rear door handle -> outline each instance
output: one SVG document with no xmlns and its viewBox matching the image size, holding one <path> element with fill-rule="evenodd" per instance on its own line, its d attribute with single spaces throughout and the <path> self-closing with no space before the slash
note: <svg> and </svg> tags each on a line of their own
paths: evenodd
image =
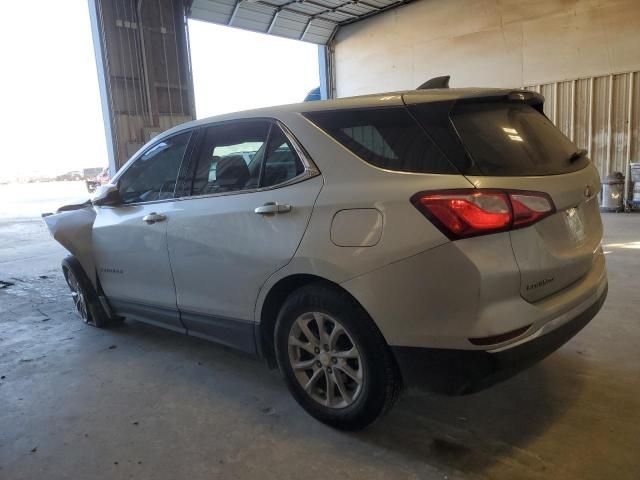
<svg viewBox="0 0 640 480">
<path fill-rule="evenodd" d="M 257 214 L 265 215 L 281 213 L 285 213 L 291 211 L 292 207 L 288 204 L 279 204 L 275 202 L 269 202 L 261 206 L 254 209 L 254 212 Z"/>
<path fill-rule="evenodd" d="M 142 220 L 149 225 L 166 220 L 166 215 L 160 214 L 158 214 L 154 212 L 151 213 L 143 217 Z"/>
</svg>

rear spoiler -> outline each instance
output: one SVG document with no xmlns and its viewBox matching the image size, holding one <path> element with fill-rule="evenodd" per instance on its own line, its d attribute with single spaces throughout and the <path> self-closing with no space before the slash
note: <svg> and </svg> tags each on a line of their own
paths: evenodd
<svg viewBox="0 0 640 480">
<path fill-rule="evenodd" d="M 446 85 L 448 85 L 449 76 L 444 77 L 437 77 L 426 82 L 416 90 L 404 92 L 402 95 L 403 102 L 407 105 L 416 104 L 426 102 L 444 102 L 455 103 L 459 102 L 464 103 L 471 102 L 475 103 L 494 102 L 520 102 L 530 105 L 541 113 L 543 113 L 543 107 L 545 99 L 543 95 L 534 91 L 505 89 L 475 88 L 457 88 L 451 89 L 443 86 L 446 78 Z M 436 92 L 431 90 L 440 88 L 447 89 Z"/>
<path fill-rule="evenodd" d="M 545 97 L 539 93 L 526 90 L 514 90 L 510 91 L 506 90 L 501 92 L 495 92 L 484 95 L 472 95 L 460 98 L 457 102 L 464 103 L 475 103 L 494 102 L 503 101 L 524 103 L 531 106 L 540 112 L 544 114 L 543 108 Z"/>
</svg>

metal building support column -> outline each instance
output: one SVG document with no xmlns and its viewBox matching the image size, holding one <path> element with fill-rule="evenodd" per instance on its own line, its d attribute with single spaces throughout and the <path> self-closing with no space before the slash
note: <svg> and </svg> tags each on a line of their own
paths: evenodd
<svg viewBox="0 0 640 480">
<path fill-rule="evenodd" d="M 197 118 L 195 99 L 193 84 L 193 75 L 191 54 L 191 50 L 189 28 L 188 22 L 190 7 L 192 0 L 186 0 L 185 3 L 186 6 L 182 20 L 185 35 L 183 40 L 181 53 L 187 61 L 187 75 L 186 82 L 189 87 L 190 85 L 189 105 L 189 109 L 193 118 Z"/>
<path fill-rule="evenodd" d="M 152 137 L 169 128 L 194 118 L 195 112 L 186 20 L 187 10 L 191 0 L 88 0 L 89 4 L 104 115 L 110 155 L 110 166 L 112 173 L 125 163 L 130 156 Z"/>
<path fill-rule="evenodd" d="M 613 111 L 613 75 L 609 75 L 608 80 L 608 88 L 607 121 L 607 141 L 606 162 L 606 166 L 601 173 L 603 175 L 607 172 L 611 171 L 612 143 L 612 133 Z"/>
<path fill-rule="evenodd" d="M 593 126 L 594 104 L 594 100 L 595 96 L 594 89 L 594 77 L 589 78 L 589 105 L 588 128 L 588 147 L 587 149 L 591 158 L 593 158 L 592 141 L 593 143 Z"/>
<path fill-rule="evenodd" d="M 327 46 L 320 45 L 318 48 L 318 59 L 320 83 L 320 90 L 321 100 L 325 100 L 331 98 L 331 92 L 330 63 L 329 58 L 330 52 Z"/>
<path fill-rule="evenodd" d="M 571 141 L 575 142 L 575 135 L 576 113 L 576 94 L 575 96 L 576 90 L 576 80 L 571 81 L 571 106 L 570 104 L 571 112 L 570 133 L 570 137 Z"/>
<path fill-rule="evenodd" d="M 553 85 L 553 98 L 554 96 L 553 105 L 553 111 L 552 118 L 553 124 L 557 126 L 559 116 L 558 115 L 559 101 L 558 86 L 558 82 L 554 82 Z"/>
<path fill-rule="evenodd" d="M 106 62 L 103 53 L 104 50 L 101 33 L 98 22 L 97 1 L 89 0 L 89 11 L 93 41 L 96 63 L 103 118 L 106 140 L 108 159 L 108 164 L 111 176 L 115 174 L 117 168 L 114 145 L 116 144 L 112 123 L 111 109 L 109 103 L 109 89 L 107 83 L 108 76 L 105 71 Z"/>
<path fill-rule="evenodd" d="M 629 193 L 631 170 L 630 166 L 631 162 L 632 135 L 633 129 L 632 130 L 633 115 L 633 105 L 634 97 L 633 99 L 634 87 L 634 72 L 630 72 L 629 76 L 628 99 L 627 135 L 627 143 L 625 163 L 625 172 L 624 199 L 625 211 L 629 202 Z"/>
</svg>

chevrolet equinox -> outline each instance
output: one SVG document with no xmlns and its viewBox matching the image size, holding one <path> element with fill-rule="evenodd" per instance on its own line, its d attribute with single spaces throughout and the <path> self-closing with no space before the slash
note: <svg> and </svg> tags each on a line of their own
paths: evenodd
<svg viewBox="0 0 640 480">
<path fill-rule="evenodd" d="M 78 311 L 85 321 L 99 328 L 128 317 L 253 353 L 279 369 L 293 397 L 315 418 L 340 429 L 361 429 L 387 412 L 405 385 L 418 385 L 451 395 L 476 391 L 532 365 L 561 346 L 591 320 L 603 304 L 608 289 L 601 243 L 603 230 L 598 206 L 599 174 L 591 161 L 543 115 L 543 97 L 534 92 L 490 89 L 432 89 L 313 102 L 238 113 L 185 123 L 160 135 L 141 148 L 87 204 L 62 208 L 45 219 L 54 237 L 73 254 L 61 264 Z"/>
</svg>

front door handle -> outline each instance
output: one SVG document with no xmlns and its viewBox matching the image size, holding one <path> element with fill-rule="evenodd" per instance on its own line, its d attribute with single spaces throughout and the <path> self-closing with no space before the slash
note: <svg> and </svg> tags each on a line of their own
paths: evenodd
<svg viewBox="0 0 640 480">
<path fill-rule="evenodd" d="M 267 202 L 262 206 L 255 208 L 254 211 L 256 214 L 267 215 L 281 213 L 285 213 L 291 211 L 291 205 L 287 204 L 279 204 L 275 202 Z"/>
<path fill-rule="evenodd" d="M 160 214 L 158 214 L 154 212 L 151 213 L 143 217 L 142 220 L 149 225 L 166 220 L 166 215 Z"/>
</svg>

